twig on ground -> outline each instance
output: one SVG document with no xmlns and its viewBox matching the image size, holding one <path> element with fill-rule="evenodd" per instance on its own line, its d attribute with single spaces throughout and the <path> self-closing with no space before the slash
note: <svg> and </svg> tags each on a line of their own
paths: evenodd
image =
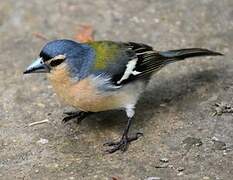
<svg viewBox="0 0 233 180">
<path fill-rule="evenodd" d="M 46 120 L 38 121 L 31 123 L 28 125 L 29 127 L 41 124 L 46 123 L 50 122 L 49 121 L 48 119 L 44 119 Z"/>
</svg>

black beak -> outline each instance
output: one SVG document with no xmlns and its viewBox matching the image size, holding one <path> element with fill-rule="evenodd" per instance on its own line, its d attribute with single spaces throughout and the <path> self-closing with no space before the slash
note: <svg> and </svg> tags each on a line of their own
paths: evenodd
<svg viewBox="0 0 233 180">
<path fill-rule="evenodd" d="M 25 72 L 24 70 L 24 74 L 35 73 L 46 73 L 50 72 L 50 69 L 48 65 L 44 64 L 43 60 L 41 59 L 43 58 L 39 58 L 35 61 L 29 66 L 28 67 L 26 70 Z"/>
</svg>

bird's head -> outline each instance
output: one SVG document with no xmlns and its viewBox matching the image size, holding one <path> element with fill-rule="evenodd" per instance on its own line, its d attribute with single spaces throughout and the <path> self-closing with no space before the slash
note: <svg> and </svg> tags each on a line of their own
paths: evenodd
<svg viewBox="0 0 233 180">
<path fill-rule="evenodd" d="M 24 74 L 33 73 L 48 73 L 52 71 L 66 62 L 69 57 L 71 59 L 75 57 L 81 48 L 82 45 L 74 41 L 68 40 L 53 40 L 55 41 L 48 42 L 42 49 L 40 53 L 38 58 L 29 66 L 27 68 Z"/>
</svg>

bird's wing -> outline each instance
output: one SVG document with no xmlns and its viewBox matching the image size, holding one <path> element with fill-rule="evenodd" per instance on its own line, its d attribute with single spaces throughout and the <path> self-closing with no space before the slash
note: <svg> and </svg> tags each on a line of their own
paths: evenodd
<svg viewBox="0 0 233 180">
<path fill-rule="evenodd" d="M 142 77 L 149 76 L 153 72 L 160 69 L 164 64 L 165 57 L 164 57 L 157 52 L 153 50 L 153 48 L 147 45 L 138 43 L 130 42 L 126 43 L 106 41 L 99 41 L 93 42 L 87 44 L 94 48 L 96 56 L 95 63 L 93 69 L 94 74 L 99 78 L 108 79 L 107 83 L 117 87 L 130 82 Z"/>
<path fill-rule="evenodd" d="M 87 44 L 95 50 L 95 59 L 93 67 L 92 74 L 100 80 L 99 82 L 106 84 L 106 89 L 119 88 L 123 85 L 140 78 L 149 77 L 153 72 L 157 71 L 167 64 L 173 62 L 183 60 L 187 58 L 202 56 L 212 56 L 223 55 L 217 52 L 211 51 L 207 49 L 195 48 L 184 49 L 163 51 L 156 51 L 150 46 L 144 44 L 131 42 L 125 43 L 120 42 L 104 41 L 98 41 Z"/>
</svg>

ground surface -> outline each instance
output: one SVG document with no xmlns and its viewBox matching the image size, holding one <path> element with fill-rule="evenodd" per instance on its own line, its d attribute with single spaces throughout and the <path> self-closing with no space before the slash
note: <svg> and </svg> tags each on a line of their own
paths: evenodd
<svg viewBox="0 0 233 180">
<path fill-rule="evenodd" d="M 233 0 L 227 0 L 157 0 L 137 0 L 133 1 L 123 0 L 114 1 L 110 0 L 72 0 L 61 2 L 44 0 L 27 2 L 23 1 L 7 0 L 0 3 L 0 127 L 0 179 L 50 179 L 145 179 L 159 177 L 164 180 L 177 179 L 220 179 L 229 180 L 233 178 L 233 121 L 231 113 L 221 115 L 221 108 L 217 108 L 219 115 L 213 116 L 215 103 L 227 103 L 233 106 L 233 84 L 232 80 L 233 72 L 232 52 L 233 42 Z M 189 47 L 205 47 L 225 53 L 225 57 L 207 58 L 198 58 L 188 61 L 169 65 L 154 76 L 146 92 L 138 104 L 136 116 L 131 132 L 139 131 L 144 132 L 144 137 L 131 145 L 128 152 L 109 155 L 103 153 L 102 143 L 110 139 L 118 139 L 126 123 L 124 113 L 114 112 L 104 113 L 88 118 L 79 125 L 72 123 L 65 125 L 61 123 L 63 110 L 70 109 L 60 104 L 46 79 L 46 75 L 38 75 L 24 76 L 22 73 L 27 65 L 36 57 L 41 47 L 46 42 L 34 34 L 41 33 L 49 39 L 62 38 L 73 38 L 80 27 L 87 24 L 92 26 L 95 31 L 95 40 L 103 39 L 144 42 L 152 45 L 157 49 L 162 50 Z M 49 119 L 49 123 L 29 127 L 28 123 Z"/>
</svg>

